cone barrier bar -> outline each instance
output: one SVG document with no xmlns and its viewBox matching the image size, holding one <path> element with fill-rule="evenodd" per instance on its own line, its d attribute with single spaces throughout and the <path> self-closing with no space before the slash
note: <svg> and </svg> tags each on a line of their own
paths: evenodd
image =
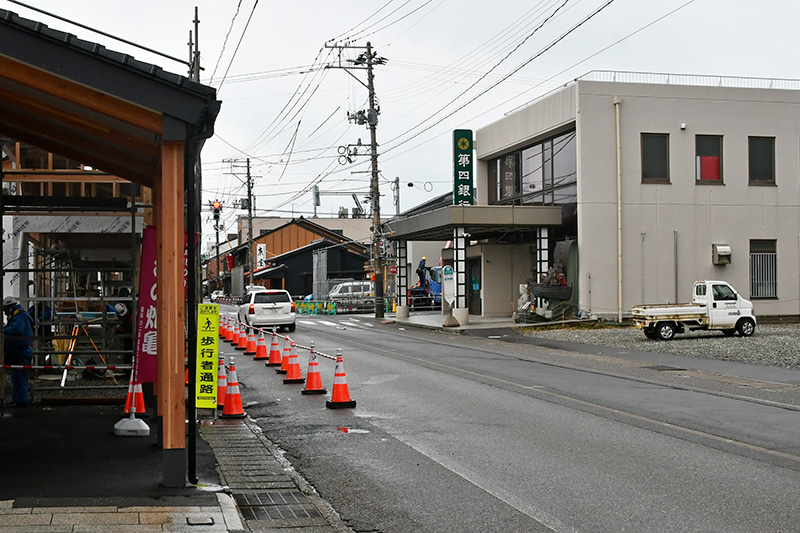
<svg viewBox="0 0 800 533">
<path fill-rule="evenodd" d="M 132 411 L 140 413 L 140 416 L 146 416 L 146 410 L 144 400 L 142 386 L 141 382 L 136 383 L 131 379 L 124 409 L 124 414 L 130 414 Z"/>
<path fill-rule="evenodd" d="M 266 342 L 264 335 L 264 331 L 260 329 L 259 332 L 259 336 L 256 343 L 255 357 L 253 358 L 256 360 L 263 360 L 269 358 L 267 349 Z"/>
<path fill-rule="evenodd" d="M 284 337 L 284 343 L 283 356 L 281 362 L 280 368 L 276 369 L 275 372 L 280 374 L 284 374 L 288 373 L 288 366 L 291 347 L 291 341 L 288 337 Z"/>
<path fill-rule="evenodd" d="M 225 404 L 220 418 L 244 418 L 248 415 L 243 411 L 240 392 L 236 372 L 235 363 L 235 359 L 232 355 L 230 358 L 230 368 L 227 385 Z"/>
<path fill-rule="evenodd" d="M 245 355 L 256 355 L 256 340 L 253 326 L 249 326 L 249 331 L 247 335 L 247 339 L 246 348 L 244 352 Z"/>
<path fill-rule="evenodd" d="M 239 329 L 239 333 L 238 342 L 235 347 L 235 350 L 245 351 L 247 347 L 247 338 L 246 325 L 242 323 Z"/>
<path fill-rule="evenodd" d="M 224 361 L 224 356 L 219 356 L 218 375 L 218 386 L 217 409 L 222 409 L 224 406 L 227 394 L 227 382 L 226 371 Z"/>
<path fill-rule="evenodd" d="M 286 384 L 304 383 L 306 379 L 302 377 L 302 373 L 298 358 L 294 340 L 290 344 L 291 349 L 290 352 L 289 361 L 287 365 L 287 373 L 286 378 L 282 381 Z"/>
<path fill-rule="evenodd" d="M 326 401 L 326 407 L 331 409 L 346 408 L 354 408 L 356 405 L 356 401 L 351 399 L 349 394 L 349 390 L 347 385 L 343 362 L 342 350 L 337 348 L 337 355 L 332 394 L 331 400 Z"/>
<path fill-rule="evenodd" d="M 115 365 L 15 365 L 5 364 L 0 366 L 3 369 L 22 369 L 29 370 L 33 369 L 54 370 L 131 370 L 134 366 L 131 364 Z"/>
<path fill-rule="evenodd" d="M 278 344 L 276 330 L 277 329 L 273 328 L 272 333 L 272 338 L 268 361 L 265 366 L 279 366 L 281 363 L 281 352 Z"/>
<path fill-rule="evenodd" d="M 312 341 L 309 350 L 309 361 L 308 365 L 306 387 L 300 391 L 303 394 L 326 394 L 327 390 L 323 388 L 322 382 L 313 341 Z"/>
</svg>

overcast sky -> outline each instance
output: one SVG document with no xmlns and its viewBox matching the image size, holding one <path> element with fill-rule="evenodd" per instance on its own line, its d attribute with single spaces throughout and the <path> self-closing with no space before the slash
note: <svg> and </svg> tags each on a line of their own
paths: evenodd
<svg viewBox="0 0 800 533">
<path fill-rule="evenodd" d="M 796 79 L 800 62 L 800 4 L 783 0 L 530 0 L 305 0 L 301 1 L 173 0 L 26 0 L 37 8 L 181 59 L 188 58 L 189 32 L 193 29 L 194 7 L 199 7 L 202 83 L 216 87 L 222 106 L 213 137 L 202 152 L 204 205 L 216 199 L 223 202 L 223 220 L 233 229 L 235 217 L 246 212 L 234 207 L 245 194 L 243 162 L 250 157 L 258 216 L 310 216 L 313 212 L 310 189 L 317 182 L 323 195 L 318 215 L 330 216 L 355 205 L 351 197 L 329 193 L 355 191 L 363 204 L 369 183 L 369 157 L 357 157 L 355 165 L 339 165 L 337 147 L 369 141 L 369 129 L 347 121 L 347 113 L 367 108 L 366 74 L 335 69 L 338 51 L 325 44 L 364 46 L 368 40 L 387 64 L 375 68 L 375 86 L 381 113 L 377 132 L 381 175 L 381 212 L 395 214 L 391 184 L 399 176 L 402 211 L 451 190 L 452 129 L 478 129 L 521 105 L 591 70 L 631 71 Z M 5 0 L 0 0 L 0 7 L 183 75 L 187 67 Z M 342 51 L 342 58 L 354 58 L 361 50 Z M 214 237 L 207 223 L 205 242 Z M 549 46 L 577 26 L 554 46 Z"/>
</svg>

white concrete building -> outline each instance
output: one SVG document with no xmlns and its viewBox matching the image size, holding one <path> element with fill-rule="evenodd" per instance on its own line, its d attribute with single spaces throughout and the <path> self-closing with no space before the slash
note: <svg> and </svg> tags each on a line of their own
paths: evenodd
<svg viewBox="0 0 800 533">
<path fill-rule="evenodd" d="M 574 239 L 578 247 L 572 275 L 566 280 L 574 287 L 577 308 L 608 318 L 624 317 L 634 304 L 689 300 L 694 279 L 724 279 L 732 284 L 753 303 L 758 316 L 798 316 L 800 312 L 800 81 L 599 72 L 593 72 L 476 131 L 477 204 L 501 206 L 562 206 L 562 223 L 521 242 L 493 244 L 476 242 L 468 248 L 468 255 L 479 255 L 485 267 L 501 261 L 504 269 L 483 268 L 482 315 L 494 315 L 516 298 L 514 286 L 520 266 L 530 265 L 534 276 L 542 275 L 542 253 L 536 261 L 537 249 L 547 248 L 546 261 L 551 263 L 556 240 Z M 499 245 L 510 249 L 510 256 L 493 249 Z"/>
</svg>

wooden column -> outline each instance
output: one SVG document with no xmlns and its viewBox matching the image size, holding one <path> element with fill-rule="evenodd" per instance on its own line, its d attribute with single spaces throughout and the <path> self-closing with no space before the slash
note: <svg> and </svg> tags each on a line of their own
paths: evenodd
<svg viewBox="0 0 800 533">
<path fill-rule="evenodd" d="M 186 469 L 185 464 L 185 425 L 184 360 L 185 350 L 184 327 L 185 322 L 184 277 L 184 142 L 163 142 L 162 147 L 162 174 L 157 184 L 159 213 L 157 267 L 158 299 L 158 388 L 163 427 L 164 486 L 185 486 Z"/>
</svg>

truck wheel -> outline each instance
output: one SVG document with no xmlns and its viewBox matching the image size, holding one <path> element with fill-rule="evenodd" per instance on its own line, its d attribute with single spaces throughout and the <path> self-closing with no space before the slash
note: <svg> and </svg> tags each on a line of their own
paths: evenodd
<svg viewBox="0 0 800 533">
<path fill-rule="evenodd" d="M 643 331 L 645 335 L 648 339 L 655 340 L 659 338 L 657 333 L 655 329 L 651 328 L 644 328 Z"/>
<path fill-rule="evenodd" d="M 658 324 L 656 330 L 658 338 L 665 341 L 673 339 L 675 335 L 675 329 L 674 325 L 668 322 L 663 322 Z"/>
<path fill-rule="evenodd" d="M 744 337 L 752 336 L 754 332 L 755 328 L 755 324 L 753 320 L 749 318 L 743 318 L 738 321 L 736 328 L 740 335 Z"/>
<path fill-rule="evenodd" d="M 723 334 L 727 337 L 732 336 L 736 333 L 736 329 L 734 328 L 732 329 L 726 329 L 722 330 Z"/>
</svg>

